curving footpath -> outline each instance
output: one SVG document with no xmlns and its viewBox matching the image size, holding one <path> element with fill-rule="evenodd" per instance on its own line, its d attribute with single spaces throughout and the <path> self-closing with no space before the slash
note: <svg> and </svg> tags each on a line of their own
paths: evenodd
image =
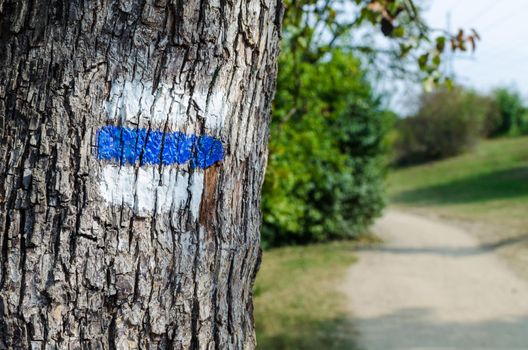
<svg viewBox="0 0 528 350">
<path fill-rule="evenodd" d="M 482 245 L 468 233 L 448 224 L 414 215 L 390 210 L 376 223 L 374 231 L 385 241 L 381 246 L 361 250 L 358 254 L 359 260 L 348 272 L 344 288 L 350 300 L 349 305 L 355 329 L 359 334 L 359 348 L 367 350 L 458 349 L 478 350 L 485 349 L 515 350 L 528 349 L 528 283 L 515 275 L 494 253 L 494 247 L 502 245 Z"/>
</svg>

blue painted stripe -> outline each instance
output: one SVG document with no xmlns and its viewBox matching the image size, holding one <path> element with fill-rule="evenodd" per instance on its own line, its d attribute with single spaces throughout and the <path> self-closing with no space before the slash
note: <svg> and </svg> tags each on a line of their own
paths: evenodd
<svg viewBox="0 0 528 350">
<path fill-rule="evenodd" d="M 192 167 L 207 168 L 222 160 L 224 155 L 224 150 L 221 141 L 208 135 L 201 136 L 189 135 L 179 132 L 165 132 L 158 130 L 152 130 L 114 126 L 105 126 L 97 131 L 97 159 L 116 162 L 122 164 L 129 164 L 152 165 L 161 164 L 166 165 L 190 163 Z"/>
</svg>

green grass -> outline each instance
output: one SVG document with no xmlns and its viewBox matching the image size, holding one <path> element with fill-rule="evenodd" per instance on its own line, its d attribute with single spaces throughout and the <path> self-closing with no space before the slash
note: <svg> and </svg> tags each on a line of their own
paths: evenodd
<svg viewBox="0 0 528 350">
<path fill-rule="evenodd" d="M 347 320 L 344 304 L 346 300 L 338 290 L 347 268 L 355 262 L 353 250 L 357 243 L 341 242 L 335 243 L 273 249 L 264 252 L 263 261 L 255 286 L 255 317 L 257 333 L 258 349 L 271 349 L 275 350 L 286 349 L 356 349 L 354 342 L 355 334 L 351 325 Z"/>
<path fill-rule="evenodd" d="M 388 180 L 388 186 L 391 203 L 396 206 L 416 208 L 459 219 L 476 220 L 480 222 L 504 225 L 517 229 L 528 227 L 528 137 L 519 137 L 484 141 L 473 151 L 457 157 L 427 164 L 400 169 L 391 173 Z"/>
</svg>

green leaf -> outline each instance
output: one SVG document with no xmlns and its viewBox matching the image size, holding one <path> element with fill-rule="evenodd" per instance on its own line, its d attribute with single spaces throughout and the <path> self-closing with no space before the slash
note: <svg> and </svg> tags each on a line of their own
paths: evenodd
<svg viewBox="0 0 528 350">
<path fill-rule="evenodd" d="M 426 71 L 427 67 L 427 63 L 429 58 L 429 53 L 424 53 L 426 54 L 422 54 L 418 59 L 419 68 L 423 71 Z"/>
<path fill-rule="evenodd" d="M 450 92 L 454 87 L 454 83 L 452 79 L 450 78 L 446 78 L 444 82 L 445 85 Z"/>
<path fill-rule="evenodd" d="M 432 64 L 437 67 L 439 66 L 441 62 L 441 58 L 439 54 L 435 54 L 437 55 L 434 55 L 432 60 Z"/>
<path fill-rule="evenodd" d="M 301 36 L 301 37 L 298 38 L 298 43 L 300 47 L 305 48 L 306 48 L 307 44 L 307 42 L 306 38 Z"/>
<path fill-rule="evenodd" d="M 400 27 L 396 27 L 392 32 L 392 36 L 396 38 L 402 38 L 405 34 L 405 29 L 403 27 L 399 26 Z"/>
<path fill-rule="evenodd" d="M 400 57 L 405 57 L 412 49 L 412 45 L 402 43 L 401 45 L 400 43 Z"/>
<path fill-rule="evenodd" d="M 443 36 L 441 36 L 436 38 L 436 49 L 441 53 L 443 52 L 445 48 L 446 38 Z"/>
</svg>

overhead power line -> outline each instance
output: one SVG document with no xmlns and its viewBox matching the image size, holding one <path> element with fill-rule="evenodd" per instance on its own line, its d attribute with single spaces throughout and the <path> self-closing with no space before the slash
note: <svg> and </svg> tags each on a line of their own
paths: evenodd
<svg viewBox="0 0 528 350">
<path fill-rule="evenodd" d="M 461 5 L 464 1 L 462 0 L 454 0 L 454 2 L 452 6 L 451 7 L 448 12 L 452 12 Z"/>
<path fill-rule="evenodd" d="M 525 15 L 527 11 L 523 10 L 523 7 L 518 7 L 507 13 L 507 15 L 500 17 L 496 20 L 492 21 L 482 28 L 481 31 L 484 31 L 493 27 L 497 25 L 497 26 L 505 23 L 512 23 L 506 20 L 512 19 L 511 18 L 521 14 Z M 527 5 L 528 3 L 523 3 L 523 5 Z"/>
<path fill-rule="evenodd" d="M 502 2 L 495 0 L 491 0 L 484 8 L 468 20 L 467 22 L 469 25 L 476 20 L 480 19 L 482 17 L 488 13 L 493 9 L 499 4 Z"/>
</svg>

